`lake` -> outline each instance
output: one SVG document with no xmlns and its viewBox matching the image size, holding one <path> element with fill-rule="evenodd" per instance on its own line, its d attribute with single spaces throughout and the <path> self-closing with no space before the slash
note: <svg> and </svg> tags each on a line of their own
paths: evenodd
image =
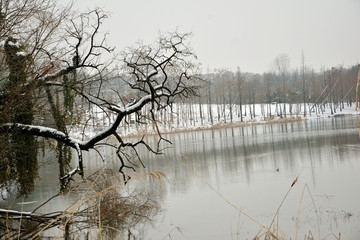
<svg viewBox="0 0 360 240">
<path fill-rule="evenodd" d="M 317 119 L 279 124 L 270 124 L 172 134 L 165 136 L 173 142 L 172 147 L 164 151 L 163 155 L 154 155 L 143 149 L 140 152 L 146 167 L 139 172 L 161 171 L 167 176 L 160 181 L 133 181 L 132 185 L 140 185 L 153 194 L 165 210 L 150 224 L 140 225 L 133 233 L 145 239 L 231 239 L 253 239 L 262 228 L 261 224 L 269 227 L 279 208 L 279 213 L 274 221 L 273 228 L 275 233 L 288 239 L 295 239 L 297 229 L 299 240 L 311 234 L 317 239 L 333 234 L 337 236 L 341 233 L 341 239 L 360 239 L 360 143 L 357 118 L 347 117 Z M 58 170 L 50 156 L 44 162 L 40 171 L 41 178 L 33 194 L 22 204 L 22 200 L 0 201 L 1 208 L 11 205 L 13 209 L 28 211 L 58 191 Z M 94 170 L 102 165 L 101 159 L 95 154 L 89 154 L 93 161 L 87 163 L 86 172 Z M 65 204 L 63 199 L 56 199 L 47 210 L 61 209 Z M 147 137 L 149 143 L 154 143 L 154 137 Z M 264 238 L 263 230 L 257 236 Z M 109 159 L 114 158 L 109 151 Z M 335 239 L 332 235 L 326 239 Z"/>
<path fill-rule="evenodd" d="M 183 133 L 168 135 L 174 144 L 174 148 L 167 151 L 166 155 L 155 158 L 151 155 L 146 155 L 148 171 L 160 170 L 166 174 L 168 181 L 160 186 L 166 212 L 156 225 L 155 230 L 147 229 L 146 239 L 161 239 L 170 232 L 173 239 L 252 239 L 260 229 L 259 225 L 237 211 L 211 189 L 210 185 L 224 197 L 257 221 L 265 225 L 269 226 L 281 202 L 297 176 L 298 180 L 289 193 L 279 212 L 279 217 L 276 221 L 280 235 L 295 239 L 298 211 L 301 197 L 305 184 L 310 191 L 311 197 L 306 188 L 301 202 L 299 236 L 302 240 L 309 231 L 318 239 L 318 225 L 320 225 L 321 239 L 331 233 L 338 236 L 340 231 L 343 239 L 360 239 L 360 143 L 356 117 L 342 117 L 293 122 L 282 124 L 273 124 Z M 182 165 L 177 159 L 181 159 L 188 167 L 194 170 L 195 174 Z M 183 235 L 176 230 L 172 231 L 176 226 L 182 229 Z M 316 216 L 311 195 L 315 203 L 318 215 Z M 203 180 L 194 175 L 202 176 Z"/>
</svg>

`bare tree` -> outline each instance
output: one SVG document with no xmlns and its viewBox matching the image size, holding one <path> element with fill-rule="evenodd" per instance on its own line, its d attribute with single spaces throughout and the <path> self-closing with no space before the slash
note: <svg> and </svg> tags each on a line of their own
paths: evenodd
<svg viewBox="0 0 360 240">
<path fill-rule="evenodd" d="M 269 73 L 264 73 L 263 79 L 265 80 L 266 92 L 266 97 L 265 101 L 267 104 L 267 114 L 270 119 L 272 118 L 271 105 L 271 83 L 270 85 L 271 74 Z"/>
<path fill-rule="evenodd" d="M 306 92 L 305 75 L 305 58 L 304 53 L 302 50 L 301 65 L 302 82 L 303 87 L 302 85 L 302 89 L 303 95 L 304 113 L 304 117 L 306 117 Z"/>
<path fill-rule="evenodd" d="M 208 80 L 207 89 L 207 95 L 208 110 L 208 114 L 210 121 L 210 122 L 213 126 L 214 122 L 213 117 L 213 113 L 212 104 L 215 102 L 213 102 L 211 86 L 214 84 L 212 80 L 213 80 L 211 75 L 208 72 L 207 76 L 211 79 Z"/>
<path fill-rule="evenodd" d="M 125 168 L 133 169 L 142 164 L 136 149 L 138 145 L 143 145 L 150 151 L 157 154 L 161 151 L 160 142 L 170 142 L 162 137 L 155 112 L 167 108 L 176 100 L 194 95 L 197 87 L 198 67 L 193 63 L 196 59 L 187 42 L 190 34 L 171 33 L 161 36 L 154 45 L 139 44 L 124 51 L 114 59 L 111 54 L 114 49 L 106 46 L 106 35 L 100 34 L 100 27 L 107 16 L 99 9 L 75 16 L 65 8 L 58 14 L 56 2 L 51 0 L 35 1 L 1 1 L 1 5 L 7 7 L 1 9 L 1 35 L 5 42 L 5 50 L 0 51 L 9 59 L 3 66 L 2 75 L 6 84 L 2 84 L 0 111 L 9 115 L 0 122 L 0 131 L 2 135 L 11 137 L 16 135 L 30 137 L 41 137 L 55 141 L 76 150 L 78 157 L 78 166 L 61 176 L 65 185 L 72 176 L 77 173 L 83 175 L 83 151 L 94 150 L 104 145 L 116 148 L 118 157 L 121 164 L 120 171 L 126 179 Z M 79 126 L 83 129 L 83 137 L 79 139 L 72 137 L 68 127 L 77 123 L 65 120 L 71 106 L 65 101 L 80 102 L 89 109 L 97 108 L 108 118 L 114 116 L 108 127 L 84 141 L 86 134 L 92 130 L 90 123 L 93 116 L 86 116 L 90 119 L 82 120 Z M 142 139 L 134 142 L 126 142 L 118 133 L 121 123 L 135 115 L 137 124 L 143 124 L 145 119 L 152 121 L 155 130 L 159 137 L 158 146 L 152 147 Z M 52 113 L 54 126 L 41 122 L 34 123 L 33 115 L 38 111 L 47 111 Z M 29 59 L 27 64 L 21 66 L 21 79 L 13 74 L 11 61 L 24 62 L 23 56 Z M 11 82 L 20 88 L 12 106 L 7 103 L 14 91 Z M 27 121 L 23 121 L 13 112 L 22 112 L 26 107 Z M 118 144 L 110 144 L 102 141 L 113 135 L 117 140 Z M 22 11 L 15 23 L 11 22 L 13 17 L 8 13 Z M 150 109 L 147 115 L 141 111 L 146 105 Z M 65 92 L 64 97 L 55 97 L 57 92 Z M 132 156 L 137 156 L 139 164 L 131 161 Z M 35 24 L 22 25 L 36 19 Z M 37 12 L 31 8 L 38 5 Z M 109 98 L 109 93 L 117 97 Z"/>
<path fill-rule="evenodd" d="M 243 112 L 242 107 L 243 103 L 242 101 L 243 95 L 242 93 L 244 85 L 244 80 L 240 70 L 240 68 L 238 68 L 236 74 L 236 79 L 238 91 L 239 107 L 239 113 L 240 121 L 243 122 Z"/>
<path fill-rule="evenodd" d="M 289 69 L 290 67 L 290 59 L 288 55 L 283 53 L 276 57 L 273 63 L 273 68 L 278 74 L 281 79 L 282 83 L 282 93 L 283 109 L 284 117 L 286 117 L 286 100 L 287 102 L 286 93 L 286 87 Z"/>
</svg>

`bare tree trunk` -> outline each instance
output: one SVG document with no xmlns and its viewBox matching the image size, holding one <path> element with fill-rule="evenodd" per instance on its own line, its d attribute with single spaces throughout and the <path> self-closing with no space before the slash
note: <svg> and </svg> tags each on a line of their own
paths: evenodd
<svg viewBox="0 0 360 240">
<path fill-rule="evenodd" d="M 240 117 L 240 121 L 243 122 L 243 118 L 242 105 L 242 94 L 243 78 L 242 80 L 240 69 L 238 69 L 237 76 L 238 93 L 239 95 L 239 112 L 238 117 Z"/>
<path fill-rule="evenodd" d="M 202 105 L 201 96 L 199 99 L 199 111 L 200 117 L 201 125 L 203 125 L 203 114 Z"/>
<path fill-rule="evenodd" d="M 229 88 L 229 96 L 228 94 L 229 98 L 229 103 L 230 119 L 231 124 L 233 121 L 233 98 L 232 100 L 233 96 L 232 91 L 231 92 Z"/>
<path fill-rule="evenodd" d="M 228 122 L 226 120 L 226 105 L 225 92 L 223 87 L 223 100 L 222 98 L 223 102 L 223 110 L 222 110 L 224 122 L 224 123 Z"/>
<path fill-rule="evenodd" d="M 213 125 L 214 124 L 213 119 L 212 104 L 211 86 L 209 83 L 208 88 L 208 109 L 211 125 Z"/>
<path fill-rule="evenodd" d="M 302 57 L 301 61 L 302 65 L 302 77 L 303 93 L 303 102 L 304 106 L 303 107 L 304 111 L 303 116 L 306 117 L 306 92 L 305 75 L 305 60 L 304 53 L 302 50 Z"/>
<path fill-rule="evenodd" d="M 271 114 L 272 114 L 271 111 L 271 103 L 270 88 L 270 77 L 267 75 L 265 75 L 266 80 L 267 92 L 267 99 L 268 107 L 267 111 L 269 112 L 269 116 L 270 118 L 272 117 Z"/>
<path fill-rule="evenodd" d="M 253 113 L 254 119 L 256 117 L 255 106 L 255 93 L 254 84 L 253 86 L 252 97 L 253 109 Z"/>
<path fill-rule="evenodd" d="M 333 96 L 332 91 L 333 93 L 332 89 L 333 89 L 332 87 L 328 90 L 330 90 L 329 96 L 329 100 L 328 101 L 332 116 L 334 114 L 333 107 Z M 328 79 L 329 79 L 329 86 L 334 86 L 333 85 L 332 82 L 332 78 L 333 74 L 331 72 L 330 75 Z"/>
</svg>

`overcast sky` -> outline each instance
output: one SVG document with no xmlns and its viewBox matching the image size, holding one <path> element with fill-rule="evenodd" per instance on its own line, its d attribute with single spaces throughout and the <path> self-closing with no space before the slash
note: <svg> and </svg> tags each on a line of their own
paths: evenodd
<svg viewBox="0 0 360 240">
<path fill-rule="evenodd" d="M 196 0 L 100 0 L 78 0 L 76 4 L 83 9 L 98 6 L 109 12 L 109 18 L 105 23 L 104 29 L 109 32 L 109 42 L 120 50 L 140 40 L 150 43 L 157 38 L 159 31 L 164 32 L 173 31 L 178 28 L 182 32 L 192 32 L 191 44 L 197 55 L 204 69 L 224 68 L 235 71 L 237 66 L 244 72 L 262 73 L 270 69 L 270 65 L 277 55 L 287 53 L 291 60 L 291 69 L 300 66 L 301 52 L 304 51 L 306 64 L 319 71 L 322 66 L 327 67 L 342 65 L 346 67 L 358 63 L 360 59 L 360 0 Z"/>
</svg>

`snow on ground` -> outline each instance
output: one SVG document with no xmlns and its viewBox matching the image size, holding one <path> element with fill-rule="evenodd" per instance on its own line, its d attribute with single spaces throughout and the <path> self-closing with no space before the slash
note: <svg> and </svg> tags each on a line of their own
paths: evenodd
<svg viewBox="0 0 360 240">
<path fill-rule="evenodd" d="M 329 104 L 318 105 L 313 107 L 313 104 L 306 104 L 306 113 L 304 117 L 304 104 L 285 104 L 285 112 L 283 103 L 274 103 L 270 104 L 252 104 L 242 105 L 242 120 L 241 122 L 240 105 L 218 104 L 175 104 L 166 111 L 158 112 L 155 113 L 158 120 L 156 123 L 160 131 L 164 133 L 202 129 L 216 128 L 230 126 L 240 126 L 252 124 L 261 124 L 271 122 L 280 122 L 293 121 L 305 119 L 324 118 L 342 115 L 353 115 L 357 113 L 355 104 L 348 104 L 344 103 L 344 106 Z M 88 122 L 87 130 L 83 136 L 83 128 L 73 129 L 71 135 L 78 138 L 88 138 L 105 129 L 115 120 L 115 116 L 110 113 L 107 115 L 95 106 L 87 115 L 86 119 L 93 115 L 92 121 Z M 145 119 L 141 120 L 146 124 L 138 124 L 135 120 L 136 116 L 133 113 L 126 121 L 122 123 L 118 129 L 118 133 L 123 136 L 139 135 L 144 134 L 151 134 L 155 133 L 155 123 Z M 143 114 L 149 114 L 149 109 L 145 108 L 141 110 Z"/>
</svg>

